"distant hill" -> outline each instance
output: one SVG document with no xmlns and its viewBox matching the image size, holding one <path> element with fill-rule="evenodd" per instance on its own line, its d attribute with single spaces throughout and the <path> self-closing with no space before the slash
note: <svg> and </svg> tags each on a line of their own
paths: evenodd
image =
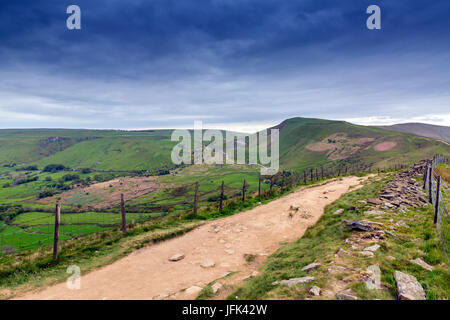
<svg viewBox="0 0 450 320">
<path fill-rule="evenodd" d="M 35 165 L 41 168 L 49 164 L 62 164 L 71 168 L 88 168 L 100 170 L 129 171 L 134 170 L 160 170 L 174 167 L 171 160 L 171 151 L 176 142 L 171 141 L 171 130 L 124 131 L 114 130 L 15 129 L 13 130 L 0 130 L 0 167 L 12 165 L 20 166 Z M 280 164 L 283 169 L 304 169 L 324 165 L 345 164 L 356 164 L 371 165 L 375 167 L 391 167 L 396 164 L 408 164 L 433 155 L 437 153 L 450 155 L 450 145 L 436 140 L 412 134 L 353 124 L 343 121 L 338 121 L 304 118 L 293 118 L 284 121 L 274 128 L 280 129 Z"/>
<path fill-rule="evenodd" d="M 379 128 L 401 132 L 416 134 L 417 135 L 432 138 L 450 142 L 450 126 L 443 126 L 433 125 L 421 123 L 405 123 L 403 124 L 397 124 L 389 126 L 376 126 Z"/>
<path fill-rule="evenodd" d="M 371 165 L 375 167 L 391 167 L 396 164 L 403 164 L 415 162 L 426 157 L 431 157 L 437 153 L 450 154 L 450 145 L 433 139 L 400 132 L 391 131 L 379 128 L 352 124 L 344 121 L 338 121 L 303 118 L 293 118 L 284 121 L 274 128 L 280 129 L 280 163 L 285 168 L 293 168 L 302 169 L 315 165 L 325 165 L 337 162 L 343 164 L 358 164 Z"/>
</svg>

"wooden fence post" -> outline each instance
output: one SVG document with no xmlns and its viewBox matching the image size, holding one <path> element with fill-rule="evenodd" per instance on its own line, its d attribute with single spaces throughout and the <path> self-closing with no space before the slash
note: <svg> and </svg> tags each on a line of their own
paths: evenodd
<svg viewBox="0 0 450 320">
<path fill-rule="evenodd" d="M 313 170 L 311 167 L 310 172 L 310 180 L 312 183 L 313 179 Z"/>
<path fill-rule="evenodd" d="M 306 179 L 307 181 L 306 175 L 306 171 L 304 170 L 303 174 L 304 172 L 304 179 L 303 180 L 305 185 L 306 183 Z"/>
<path fill-rule="evenodd" d="M 321 178 L 323 181 L 324 177 L 324 170 L 322 165 L 321 170 Z"/>
<path fill-rule="evenodd" d="M 424 170 L 423 181 L 423 189 L 427 188 L 426 187 L 426 182 L 428 175 L 428 164 L 427 164 Z"/>
<path fill-rule="evenodd" d="M 436 195 L 435 211 L 434 220 L 434 224 L 436 224 L 438 220 L 439 211 L 440 195 L 441 175 L 437 177 Z"/>
<path fill-rule="evenodd" d="M 193 207 L 194 214 L 197 214 L 198 208 L 198 191 L 199 185 L 198 180 L 195 184 L 195 188 L 194 203 L 194 209 Z"/>
<path fill-rule="evenodd" d="M 121 229 L 123 233 L 126 233 L 127 229 L 126 222 L 126 218 L 125 203 L 124 196 L 125 195 L 121 194 L 121 200 L 120 205 L 121 209 L 122 225 Z"/>
<path fill-rule="evenodd" d="M 315 172 L 316 180 L 317 182 L 319 180 L 318 175 L 318 168 L 315 168 Z"/>
<path fill-rule="evenodd" d="M 246 181 L 244 178 L 242 189 L 242 202 L 245 202 L 245 195 L 247 184 L 246 185 Z"/>
<path fill-rule="evenodd" d="M 53 259 L 56 260 L 58 259 L 58 251 L 59 239 L 60 219 L 60 203 L 58 203 L 56 204 L 55 213 L 54 239 L 53 254 Z"/>
<path fill-rule="evenodd" d="M 432 185 L 433 175 L 432 168 L 430 165 L 428 175 L 428 184 L 429 190 L 428 189 L 429 193 L 428 191 L 429 197 L 429 202 L 432 203 Z"/>
<path fill-rule="evenodd" d="M 224 191 L 224 181 L 222 181 L 221 187 L 220 200 L 219 206 L 219 210 L 221 213 L 223 209 L 223 205 Z"/>
</svg>

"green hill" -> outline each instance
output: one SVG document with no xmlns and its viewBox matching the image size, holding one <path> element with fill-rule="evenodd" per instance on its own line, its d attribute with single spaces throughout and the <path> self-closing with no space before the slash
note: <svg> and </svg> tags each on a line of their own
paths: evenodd
<svg viewBox="0 0 450 320">
<path fill-rule="evenodd" d="M 0 167 L 14 164 L 20 166 L 33 164 L 41 168 L 49 164 L 63 164 L 71 168 L 90 168 L 100 170 L 128 171 L 135 170 L 147 170 L 173 167 L 170 157 L 172 148 L 176 144 L 170 140 L 171 130 L 124 131 L 112 130 L 81 130 L 45 129 L 17 130 L 0 130 Z M 283 169 L 302 169 L 335 163 L 371 165 L 375 167 L 387 167 L 397 164 L 407 164 L 433 155 L 437 153 L 450 154 L 450 146 L 434 139 L 372 127 L 356 125 L 347 122 L 304 118 L 291 118 L 274 127 L 280 129 L 280 163 Z"/>
<path fill-rule="evenodd" d="M 397 132 L 371 127 L 357 125 L 342 121 L 337 121 L 303 118 L 291 118 L 274 127 L 280 130 L 280 162 L 282 167 L 302 169 L 313 166 L 326 165 L 332 163 L 372 165 L 376 167 L 388 167 L 394 164 L 405 164 L 414 162 L 427 157 L 432 157 L 435 153 L 450 154 L 450 145 L 431 139 L 410 134 Z"/>
<path fill-rule="evenodd" d="M 167 130 L 134 131 L 78 130 L 43 130 L 0 130 L 0 165 L 17 164 L 15 165 L 34 164 L 41 168 L 48 164 L 61 164 L 73 168 L 94 168 L 100 170 L 135 170 L 152 169 L 171 166 L 170 152 L 175 143 L 170 141 L 171 131 Z"/>
</svg>

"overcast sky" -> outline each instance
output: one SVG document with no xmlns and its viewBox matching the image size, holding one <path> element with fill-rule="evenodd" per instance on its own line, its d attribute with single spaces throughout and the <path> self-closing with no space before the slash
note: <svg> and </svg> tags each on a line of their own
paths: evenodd
<svg viewBox="0 0 450 320">
<path fill-rule="evenodd" d="M 193 120 L 202 120 L 205 127 L 252 131 L 276 124 L 285 119 L 296 116 L 346 120 L 362 124 L 387 124 L 411 121 L 450 125 L 450 0 L 444 0 L 135 0 L 0 0 L 0 128 L 115 128 L 128 129 L 193 127 Z M 382 15 L 382 30 L 366 29 L 366 8 L 372 4 L 380 5 Z M 82 13 L 81 30 L 68 30 L 66 26 L 66 8 L 72 4 L 79 5 Z"/>
</svg>

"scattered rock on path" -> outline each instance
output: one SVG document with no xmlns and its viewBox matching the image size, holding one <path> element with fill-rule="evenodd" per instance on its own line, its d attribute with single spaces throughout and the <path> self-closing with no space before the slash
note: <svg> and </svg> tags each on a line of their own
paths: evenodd
<svg viewBox="0 0 450 320">
<path fill-rule="evenodd" d="M 170 261 L 174 262 L 179 261 L 185 258 L 185 255 L 180 253 L 176 254 L 169 258 L 169 262 Z"/>
<path fill-rule="evenodd" d="M 339 215 L 343 213 L 344 213 L 345 210 L 343 209 L 339 209 L 335 211 L 334 214 L 335 215 Z"/>
<path fill-rule="evenodd" d="M 203 261 L 200 265 L 201 267 L 206 268 L 211 268 L 215 266 L 215 262 L 214 261 L 210 259 L 207 259 Z"/>
<path fill-rule="evenodd" d="M 421 258 L 417 258 L 415 259 L 410 261 L 410 262 L 415 264 L 429 271 L 433 271 L 434 269 L 434 267 L 428 264 L 423 260 Z"/>
<path fill-rule="evenodd" d="M 302 271 L 307 271 L 305 272 L 312 270 L 314 270 L 321 266 L 321 264 L 319 263 L 313 262 L 315 263 L 312 263 L 302 268 Z"/>
<path fill-rule="evenodd" d="M 277 284 L 290 286 L 298 284 L 302 284 L 311 282 L 315 280 L 315 278 L 313 277 L 309 277 L 292 278 L 287 280 L 276 281 L 271 284 L 276 285 L 278 285 Z"/>
<path fill-rule="evenodd" d="M 313 286 L 309 291 L 310 294 L 314 296 L 320 296 L 321 290 L 319 287 L 315 286 Z"/>
<path fill-rule="evenodd" d="M 397 288 L 398 300 L 425 300 L 425 291 L 421 285 L 414 276 L 398 271 L 394 271 L 394 278 L 396 282 Z"/>
</svg>

